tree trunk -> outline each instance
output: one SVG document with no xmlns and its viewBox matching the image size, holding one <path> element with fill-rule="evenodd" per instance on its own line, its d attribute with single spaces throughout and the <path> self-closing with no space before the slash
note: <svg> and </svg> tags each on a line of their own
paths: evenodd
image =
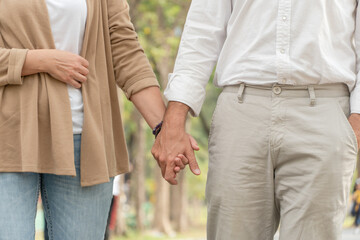
<svg viewBox="0 0 360 240">
<path fill-rule="evenodd" d="M 186 176 L 186 171 L 189 171 L 189 165 L 187 165 L 186 168 L 179 173 L 177 178 L 178 182 L 178 185 L 171 188 L 171 197 L 170 201 L 172 206 L 177 206 L 170 209 L 170 217 L 174 224 L 176 232 L 183 232 L 187 230 L 188 225 L 188 213 L 187 215 L 188 205 L 187 187 Z M 186 125 L 186 131 L 189 132 L 191 128 L 191 123 L 188 117 Z"/>
<path fill-rule="evenodd" d="M 125 178 L 124 174 L 120 176 L 119 191 L 118 202 L 118 206 L 116 210 L 117 212 L 116 224 L 115 229 L 114 231 L 115 235 L 126 235 L 126 224 L 125 215 L 123 211 L 124 207 L 126 203 L 125 185 Z M 121 114 L 122 116 L 123 104 L 124 106 L 122 95 L 120 88 L 117 88 L 118 93 L 119 103 Z"/>
<path fill-rule="evenodd" d="M 157 231 L 162 232 L 168 235 L 169 236 L 174 236 L 175 234 L 172 228 L 169 217 L 169 196 L 170 188 L 169 183 L 165 181 L 162 177 L 160 168 L 156 168 L 155 170 L 156 182 L 156 201 L 155 205 L 154 222 L 154 227 Z"/>
<path fill-rule="evenodd" d="M 133 113 L 133 118 L 136 123 L 137 127 L 137 131 L 135 135 L 133 150 L 134 170 L 132 174 L 132 178 L 135 182 L 135 204 L 136 216 L 137 230 L 141 232 L 144 228 L 145 215 L 143 210 L 143 206 L 145 202 L 145 146 L 146 142 L 145 135 L 145 122 L 140 114 L 136 109 Z"/>
<path fill-rule="evenodd" d="M 178 185 L 176 186 L 172 186 L 171 189 L 171 201 L 170 199 L 171 206 L 175 206 L 170 208 L 170 216 L 176 231 L 179 232 L 185 232 L 188 226 L 187 209 L 188 204 L 187 199 L 186 175 L 186 171 L 181 171 L 178 175 L 177 179 L 178 181 Z"/>
</svg>

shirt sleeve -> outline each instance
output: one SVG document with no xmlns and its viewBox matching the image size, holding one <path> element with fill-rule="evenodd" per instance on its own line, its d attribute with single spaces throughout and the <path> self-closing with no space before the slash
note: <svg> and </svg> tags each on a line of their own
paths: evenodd
<svg viewBox="0 0 360 240">
<path fill-rule="evenodd" d="M 356 83 L 354 88 L 351 93 L 350 98 L 350 103 L 351 113 L 356 113 L 360 114 L 360 63 L 360 7 L 358 4 L 356 14 L 356 21 L 355 38 L 355 42 L 356 56 L 357 54 L 356 61 L 356 74 L 357 72 L 356 79 Z"/>
<path fill-rule="evenodd" d="M 232 7 L 231 0 L 193 0 L 189 11 L 182 36 L 173 74 L 170 74 L 168 84 L 165 93 L 166 98 L 170 101 L 182 102 L 190 107 L 192 116 L 198 116 L 205 98 L 206 87 L 226 38 L 227 23 L 231 14 Z"/>
<path fill-rule="evenodd" d="M 8 49 L 0 47 L 0 86 L 4 86 L 9 84 L 16 85 L 21 85 L 23 82 L 23 78 L 21 75 L 23 67 L 26 57 L 28 49 Z"/>
<path fill-rule="evenodd" d="M 125 93 L 128 98 L 129 98 L 135 93 L 145 88 L 152 86 L 159 86 L 154 73 L 148 60 L 143 50 L 138 41 L 138 38 L 133 25 L 130 20 L 128 3 L 124 0 L 108 0 L 108 21 L 110 34 L 111 48 L 113 59 L 115 78 L 118 85 Z"/>
</svg>

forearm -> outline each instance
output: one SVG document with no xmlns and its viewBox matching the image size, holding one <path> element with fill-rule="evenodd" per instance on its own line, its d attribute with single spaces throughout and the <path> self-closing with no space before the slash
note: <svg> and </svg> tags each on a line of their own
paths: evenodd
<svg viewBox="0 0 360 240">
<path fill-rule="evenodd" d="M 166 112 L 164 118 L 163 122 L 164 120 L 163 126 L 169 129 L 176 130 L 185 131 L 185 128 L 186 118 L 190 108 L 185 104 L 180 102 L 170 101 L 168 104 Z"/>
<path fill-rule="evenodd" d="M 156 127 L 162 120 L 164 116 L 165 110 L 165 105 L 161 95 L 159 87 L 148 87 L 132 95 L 130 99 L 152 129 Z"/>
<path fill-rule="evenodd" d="M 46 65 L 49 54 L 51 50 L 46 49 L 43 49 L 39 50 L 29 50 L 26 57 L 24 65 L 22 71 L 22 76 L 25 76 L 34 74 L 42 72 L 46 72 Z"/>
</svg>

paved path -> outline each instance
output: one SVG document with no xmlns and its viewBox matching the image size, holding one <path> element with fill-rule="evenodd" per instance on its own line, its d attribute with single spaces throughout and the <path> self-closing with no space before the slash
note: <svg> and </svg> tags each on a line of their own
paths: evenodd
<svg viewBox="0 0 360 240">
<path fill-rule="evenodd" d="M 343 231 L 343 235 L 342 240 L 360 240 L 360 232 L 356 234 L 354 233 L 354 229 L 346 229 Z"/>
<path fill-rule="evenodd" d="M 360 240 L 360 232 L 356 234 L 354 233 L 354 229 L 350 228 L 351 229 L 347 229 L 343 230 L 342 239 L 343 240 Z M 279 238 L 278 239 L 278 234 L 276 234 L 274 238 L 274 240 L 278 240 Z"/>
<path fill-rule="evenodd" d="M 343 240 L 360 240 L 360 232 L 356 234 L 355 232 L 354 234 L 354 229 L 352 228 L 348 229 L 343 230 L 342 239 Z M 178 239 L 181 240 L 206 240 L 206 238 L 185 238 L 183 239 Z M 277 233 L 274 238 L 274 240 L 278 240 L 279 238 L 278 233 Z"/>
</svg>

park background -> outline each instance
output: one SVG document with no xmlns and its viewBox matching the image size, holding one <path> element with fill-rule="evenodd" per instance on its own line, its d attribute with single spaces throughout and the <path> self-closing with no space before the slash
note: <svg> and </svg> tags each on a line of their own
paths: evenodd
<svg viewBox="0 0 360 240">
<path fill-rule="evenodd" d="M 214 110 L 220 90 L 214 87 L 211 78 L 207 87 L 206 101 L 198 118 L 189 118 L 187 122 L 187 129 L 198 142 L 201 150 L 195 154 L 202 172 L 200 176 L 193 175 L 188 168 L 179 175 L 177 186 L 170 186 L 161 176 L 160 170 L 150 152 L 154 139 L 151 130 L 131 103 L 123 96 L 120 101 L 128 146 L 132 171 L 128 174 L 121 176 L 117 206 L 117 217 L 115 227 L 112 233 L 111 240 L 126 240 L 185 239 L 200 240 L 206 237 L 206 211 L 205 190 L 208 161 L 208 138 L 212 114 Z M 141 43 L 163 90 L 167 86 L 168 74 L 172 72 L 187 12 L 191 3 L 191 0 L 129 0 L 131 18 L 139 37 Z M 44 224 L 41 202 L 36 220 L 37 234 L 36 240 L 42 239 Z M 350 227 L 353 220 L 350 216 L 345 222 L 344 227 Z"/>
</svg>

